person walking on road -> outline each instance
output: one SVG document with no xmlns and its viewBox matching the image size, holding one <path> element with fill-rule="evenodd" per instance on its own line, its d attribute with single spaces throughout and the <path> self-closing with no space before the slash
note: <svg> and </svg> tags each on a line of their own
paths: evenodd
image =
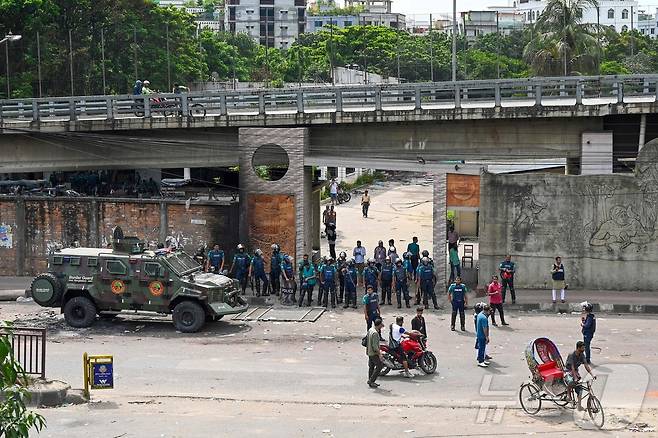
<svg viewBox="0 0 658 438">
<path fill-rule="evenodd" d="M 330 222 L 329 214 L 330 212 L 330 206 L 331 205 L 327 204 L 324 211 L 322 213 L 322 222 L 325 227 L 325 234 Z"/>
<path fill-rule="evenodd" d="M 516 270 L 515 263 L 511 261 L 511 255 L 507 255 L 504 261 L 500 263 L 499 267 L 502 283 L 502 302 L 505 304 L 507 287 L 509 286 L 510 291 L 512 300 L 512 304 L 515 304 L 516 300 L 514 285 L 514 277 Z"/>
<path fill-rule="evenodd" d="M 333 205 L 329 207 L 328 217 L 328 221 L 331 225 L 332 223 L 335 228 L 337 223 L 336 221 L 337 215 Z"/>
<path fill-rule="evenodd" d="M 335 224 L 329 223 L 327 227 L 326 234 L 330 254 L 331 258 L 336 259 L 336 251 L 335 249 L 337 236 Z"/>
<path fill-rule="evenodd" d="M 409 243 L 407 247 L 407 251 L 410 255 L 410 261 L 413 268 L 413 280 L 416 281 L 416 271 L 418 267 L 420 259 L 420 247 L 418 243 L 418 237 L 414 236 L 411 243 Z"/>
<path fill-rule="evenodd" d="M 501 322 L 504 327 L 508 325 L 505 321 L 502 300 L 502 292 L 501 294 L 502 287 L 500 283 L 497 275 L 493 275 L 491 283 L 487 286 L 487 291 L 489 298 L 489 302 L 491 310 L 492 325 L 497 326 L 495 319 L 496 310 L 498 310 L 500 316 Z"/>
<path fill-rule="evenodd" d="M 594 336 L 596 329 L 596 320 L 595 315 L 592 313 L 593 309 L 592 303 L 584 302 L 582 304 L 582 310 L 581 325 L 583 337 L 584 349 L 587 364 L 591 364 L 591 342 Z"/>
<path fill-rule="evenodd" d="M 332 206 L 336 205 L 337 203 L 338 188 L 338 184 L 335 179 L 332 179 L 329 186 L 330 198 L 331 196 L 331 202 Z"/>
<path fill-rule="evenodd" d="M 561 302 L 565 304 L 565 291 L 566 287 L 565 282 L 565 270 L 563 265 L 561 261 L 561 257 L 557 256 L 553 264 L 551 272 L 552 280 L 552 303 L 555 304 L 556 302 L 556 291 L 560 289 Z"/>
<path fill-rule="evenodd" d="M 423 311 L 424 311 L 423 307 L 417 307 L 416 312 L 416 316 L 412 320 L 412 330 L 416 330 L 423 334 L 423 336 L 427 337 L 427 333 L 425 320 L 423 316 Z"/>
<path fill-rule="evenodd" d="M 465 307 L 467 304 L 467 295 L 468 290 L 465 284 L 462 283 L 461 277 L 456 277 L 455 283 L 451 284 L 448 290 L 448 298 L 452 305 L 451 326 L 451 330 L 455 332 L 455 326 L 457 313 L 459 313 L 461 329 L 462 331 L 466 331 L 465 324 Z"/>
<path fill-rule="evenodd" d="M 336 262 L 336 266 L 338 277 L 339 284 L 338 289 L 338 298 L 337 303 L 342 304 L 345 297 L 346 300 L 345 289 L 345 279 L 346 271 L 348 266 L 347 255 L 345 251 L 341 251 L 338 258 Z"/>
<path fill-rule="evenodd" d="M 366 218 L 368 217 L 368 210 L 371 202 L 369 192 L 368 190 L 365 190 L 364 194 L 362 195 L 361 202 L 363 217 Z"/>
<path fill-rule="evenodd" d="M 363 297 L 362 302 L 364 306 L 364 314 L 367 325 L 367 329 L 370 329 L 375 319 L 380 318 L 380 310 L 379 306 L 378 295 L 372 287 L 368 287 L 366 293 Z"/>
<path fill-rule="evenodd" d="M 372 388 L 376 388 L 380 386 L 376 381 L 383 366 L 382 355 L 380 348 L 381 330 L 383 326 L 382 318 L 377 318 L 372 322 L 374 323 L 373 327 L 369 328 L 367 335 L 367 343 L 366 352 L 369 360 L 368 363 L 368 385 Z"/>
<path fill-rule="evenodd" d="M 486 347 L 490 340 L 489 333 L 488 316 L 490 309 L 490 305 L 485 305 L 477 317 L 476 322 L 477 329 L 476 330 L 476 347 L 478 351 L 477 358 L 478 366 L 487 368 L 490 363 L 486 358 Z"/>
<path fill-rule="evenodd" d="M 365 259 L 367 255 L 366 248 L 362 246 L 361 242 L 359 239 L 356 243 L 356 247 L 353 250 L 353 255 L 358 273 L 358 285 L 361 286 L 364 284 L 363 279 L 363 274 L 365 263 Z"/>
<path fill-rule="evenodd" d="M 459 258 L 458 252 L 456 248 L 450 248 L 449 250 L 450 272 L 449 283 L 453 282 L 455 278 L 461 276 L 461 264 Z"/>
</svg>

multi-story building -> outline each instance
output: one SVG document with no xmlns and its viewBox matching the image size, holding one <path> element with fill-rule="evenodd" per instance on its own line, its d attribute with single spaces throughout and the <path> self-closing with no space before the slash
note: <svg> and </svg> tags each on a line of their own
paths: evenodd
<svg viewBox="0 0 658 438">
<path fill-rule="evenodd" d="M 353 6 L 361 8 L 362 12 L 354 15 L 333 15 L 330 13 L 331 5 L 322 5 L 314 15 L 309 15 L 307 30 L 309 32 L 315 32 L 330 24 L 339 28 L 343 28 L 355 25 L 365 25 L 384 26 L 399 29 L 406 29 L 406 19 L 404 14 L 390 12 L 392 0 L 346 0 L 345 5 L 349 7 Z M 335 9 L 335 2 L 333 5 Z"/>
<path fill-rule="evenodd" d="M 470 11 L 461 13 L 461 24 L 460 29 L 466 37 L 468 41 L 473 41 L 482 35 L 493 33 L 498 33 L 506 35 L 516 30 L 521 30 L 524 25 L 524 17 L 522 14 L 503 8 L 490 7 L 489 10 L 481 11 Z"/>
<path fill-rule="evenodd" d="M 392 13 L 392 0 L 345 0 L 345 7 L 361 7 L 364 11 L 374 13 Z"/>
<path fill-rule="evenodd" d="M 594 24 L 599 24 L 613 28 L 618 32 L 630 31 L 629 30 L 638 28 L 638 1 L 634 0 L 598 0 L 598 7 L 589 7 L 583 11 L 583 23 Z M 514 5 L 517 11 L 525 14 L 526 23 L 535 23 L 547 5 L 547 0 L 515 0 Z"/>
<path fill-rule="evenodd" d="M 339 28 L 345 28 L 359 24 L 359 15 L 309 15 L 307 19 L 307 31 L 311 33 L 321 30 L 326 26 L 330 25 Z"/>
<path fill-rule="evenodd" d="M 302 32 L 306 32 L 306 0 L 226 0 L 225 7 L 225 29 L 232 33 L 245 33 L 261 44 L 282 49 L 286 49 L 290 47 Z"/>
<path fill-rule="evenodd" d="M 656 39 L 658 36 L 658 25 L 657 21 L 658 13 L 658 8 L 655 15 L 648 14 L 641 10 L 638 16 L 638 22 L 637 29 L 642 35 L 646 35 L 652 39 Z"/>
</svg>

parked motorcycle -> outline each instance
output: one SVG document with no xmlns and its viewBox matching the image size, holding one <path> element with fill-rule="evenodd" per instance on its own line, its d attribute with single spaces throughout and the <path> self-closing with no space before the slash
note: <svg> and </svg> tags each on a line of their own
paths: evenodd
<svg viewBox="0 0 658 438">
<path fill-rule="evenodd" d="M 407 359 L 409 369 L 419 368 L 426 374 L 432 374 L 436 371 L 438 363 L 436 357 L 431 351 L 427 349 L 426 337 L 419 332 L 415 331 L 409 331 L 407 337 L 402 339 L 401 344 L 402 349 Z M 382 352 L 384 366 L 379 374 L 386 375 L 392 370 L 403 370 L 404 368 L 402 359 L 397 352 L 390 350 L 389 346 L 381 343 L 380 348 Z"/>
</svg>

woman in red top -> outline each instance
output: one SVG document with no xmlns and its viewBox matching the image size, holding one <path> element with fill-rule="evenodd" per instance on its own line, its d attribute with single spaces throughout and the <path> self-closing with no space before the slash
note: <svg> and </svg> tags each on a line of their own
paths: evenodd
<svg viewBox="0 0 658 438">
<path fill-rule="evenodd" d="M 501 321 L 504 326 L 508 325 L 505 321 L 504 316 L 502 296 L 502 286 L 498 279 L 498 275 L 492 275 L 492 282 L 488 286 L 487 291 L 489 296 L 489 300 L 491 311 L 492 325 L 497 326 L 495 319 L 495 314 L 496 308 L 499 312 Z"/>
</svg>

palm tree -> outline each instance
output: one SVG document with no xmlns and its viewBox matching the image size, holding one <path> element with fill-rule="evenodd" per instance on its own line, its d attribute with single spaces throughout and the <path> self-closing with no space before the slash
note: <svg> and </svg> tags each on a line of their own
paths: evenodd
<svg viewBox="0 0 658 438">
<path fill-rule="evenodd" d="M 598 0 L 549 0 L 546 7 L 532 29 L 532 37 L 524 49 L 524 57 L 531 65 L 536 74 L 543 75 L 548 74 L 553 75 L 561 73 L 565 76 L 572 74 L 580 74 L 582 70 L 591 71 L 596 68 L 600 55 L 600 46 L 597 36 L 598 29 L 597 25 L 584 24 L 582 21 L 584 9 L 598 8 Z"/>
</svg>

